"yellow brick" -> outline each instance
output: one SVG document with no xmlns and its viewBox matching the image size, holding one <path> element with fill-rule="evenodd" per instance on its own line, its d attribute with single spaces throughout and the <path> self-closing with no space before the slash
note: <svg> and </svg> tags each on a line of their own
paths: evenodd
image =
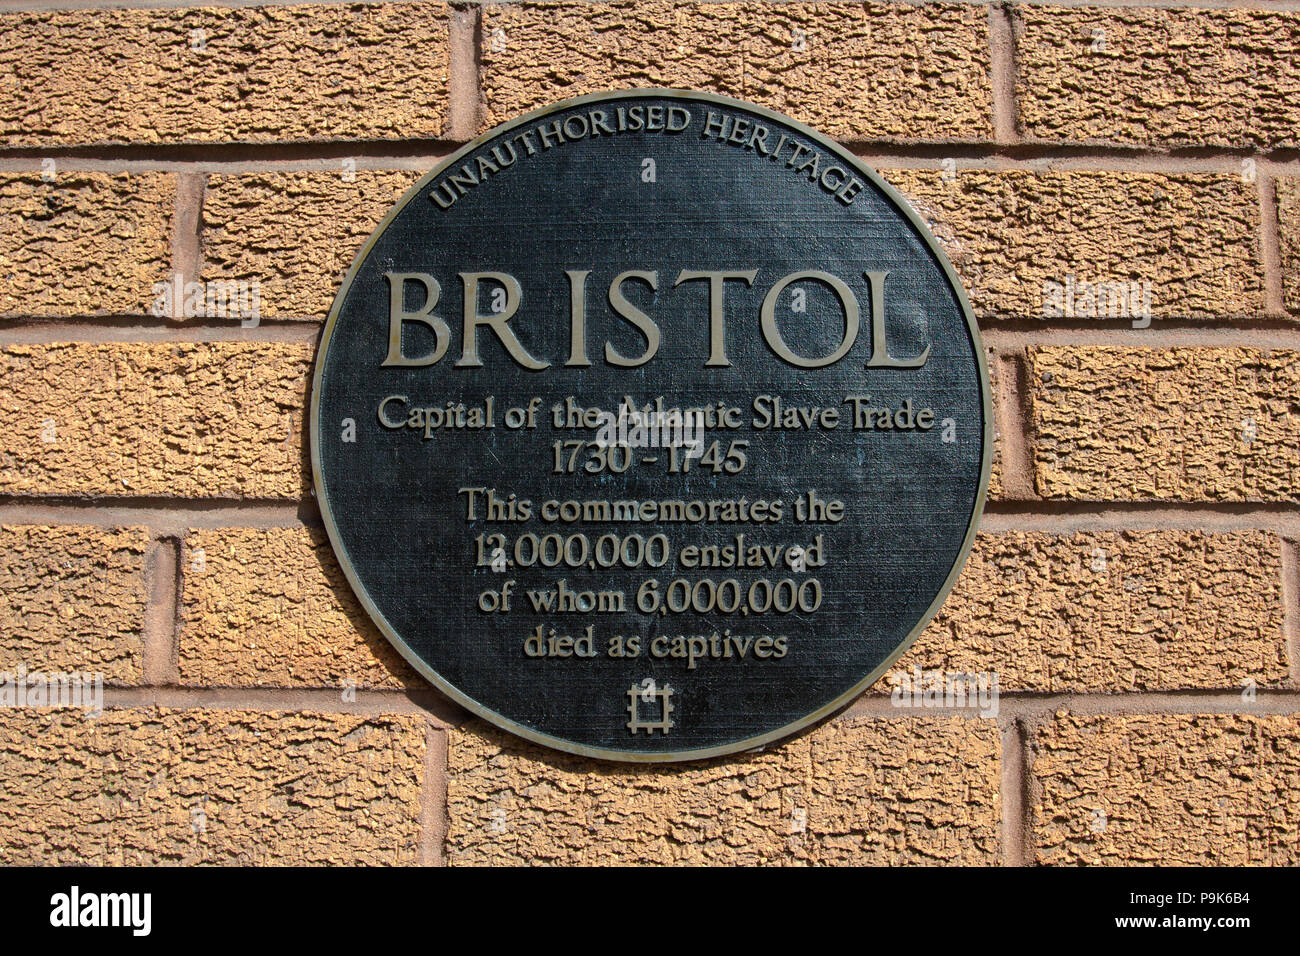
<svg viewBox="0 0 1300 956">
<path fill-rule="evenodd" d="M 987 493 L 988 500 L 998 500 L 1004 497 L 1002 450 L 1004 441 L 998 425 L 997 412 L 999 404 L 1000 377 L 999 362 L 991 350 L 986 350 L 986 358 L 989 376 L 991 402 L 994 413 L 994 447 L 991 461 L 990 478 Z"/>
<path fill-rule="evenodd" d="M 745 99 L 790 115 L 827 134 L 846 139 L 971 140 L 992 138 L 987 11 L 979 6 L 956 4 L 742 3 L 679 4 L 655 2 L 490 4 L 483 7 L 482 56 L 488 126 L 559 99 L 610 89 L 659 86 L 704 91 Z"/>
<path fill-rule="evenodd" d="M 957 585 L 934 621 L 890 673 L 910 673 L 912 669 L 998 673 L 999 691 L 1100 692 L 1202 688 L 1239 689 L 1248 678 L 1260 686 L 1286 684 L 1289 675 L 1282 627 L 1280 539 L 1266 532 L 1123 531 L 1055 535 L 1032 532 L 981 533 Z M 890 692 L 889 674 L 876 685 L 877 692 Z"/>
<path fill-rule="evenodd" d="M 425 746 L 424 722 L 418 717 L 150 709 L 110 710 L 91 720 L 71 711 L 0 710 L 0 771 L 6 783 L 0 795 L 0 861 L 7 865 L 285 864 L 408 864 L 416 861 Z"/>
<path fill-rule="evenodd" d="M 416 172 L 354 171 L 351 183 L 344 180 L 341 168 L 338 172 L 268 173 L 213 176 L 209 184 L 203 210 L 204 279 L 257 281 L 263 318 L 325 318 L 340 288 L 344 274 L 372 231 L 401 195 L 420 177 Z"/>
<path fill-rule="evenodd" d="M 1284 274 L 1284 295 L 1287 308 L 1293 311 L 1300 311 L 1300 180 L 1292 178 L 1283 178 L 1276 181 L 1276 189 L 1279 208 L 1279 226 L 1282 262 Z"/>
<path fill-rule="evenodd" d="M 1046 140 L 1096 141 L 1140 145 L 1293 147 L 1300 144 L 1300 82 L 1292 66 L 1300 55 L 1300 14 L 1256 10 L 1059 8 L 1023 4 L 1016 8 L 1019 121 L 1028 137 Z"/>
<path fill-rule="evenodd" d="M 56 163 L 53 182 L 43 182 L 40 173 L 0 174 L 0 314 L 65 316 L 117 314 L 149 314 L 154 301 L 153 284 L 171 279 L 170 223 L 176 192 L 174 176 L 160 173 L 118 174 L 61 171 Z"/>
<path fill-rule="evenodd" d="M 12 673 L 21 664 L 29 671 L 101 673 L 106 684 L 138 683 L 142 674 L 141 651 L 145 603 L 144 560 L 150 537 L 142 527 L 111 529 L 82 526 L 0 526 L 0 634 L 5 635 L 1 670 Z"/>
<path fill-rule="evenodd" d="M 1070 275 L 1078 282 L 1150 282 L 1151 313 L 1157 317 L 1235 316 L 1256 313 L 1264 308 L 1263 268 L 1258 253 L 1259 210 L 1255 186 L 1233 175 L 1129 173 L 1090 171 L 1020 171 L 958 170 L 955 179 L 945 179 L 942 171 L 881 169 L 882 175 L 909 199 L 940 240 L 961 278 L 980 317 L 1043 318 L 1046 281 L 1065 284 Z M 1102 320 L 1117 322 L 1103 306 Z"/>
<path fill-rule="evenodd" d="M 179 656 L 181 684 L 197 686 L 286 687 L 290 686 L 365 687 L 425 686 L 368 618 L 346 581 L 323 530 L 302 528 L 253 529 L 236 528 L 193 531 L 186 537 L 182 565 L 184 577 Z"/>
<path fill-rule="evenodd" d="M 701 763 L 636 768 L 589 761 L 542 750 L 477 722 L 449 734 L 447 859 L 453 865 L 512 864 L 795 864 L 996 863 L 998 858 L 1000 746 L 995 722 L 976 718 L 861 718 L 842 718 L 763 752 Z"/>
<path fill-rule="evenodd" d="M 354 139 L 399 139 L 441 136 L 447 120 L 448 8 L 439 2 L 336 5 L 314 4 L 236 8 L 35 10 L 0 14 L 0 143 L 8 147 L 120 143 L 195 143 Z"/>
<path fill-rule="evenodd" d="M 1300 389 L 1300 358 L 1294 351 L 1239 348 L 1177 348 L 1065 347 L 1034 349 L 1030 351 L 1034 456 L 1038 491 L 1045 497 L 1093 500 L 1296 500 L 1300 495 L 1300 420 L 1294 404 Z"/>
<path fill-rule="evenodd" d="M 130 343 L 14 345 L 0 349 L 0 428 L 7 437 L 0 455 L 0 493 L 30 495 L 173 496 L 199 498 L 299 498 L 305 487 L 302 432 L 311 346 L 303 344 L 213 342 L 162 344 Z"/>
<path fill-rule="evenodd" d="M 1037 861 L 1046 864 L 1193 865 L 1295 865 L 1300 859 L 1300 726 L 1294 716 L 1209 715 L 1087 716 L 1062 712 L 1038 732 L 1032 773 L 1043 793 L 1033 812 Z"/>
</svg>

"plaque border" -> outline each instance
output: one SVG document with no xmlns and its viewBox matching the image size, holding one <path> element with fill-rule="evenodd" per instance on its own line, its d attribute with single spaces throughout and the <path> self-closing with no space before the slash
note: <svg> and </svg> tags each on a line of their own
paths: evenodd
<svg viewBox="0 0 1300 956">
<path fill-rule="evenodd" d="M 485 132 L 452 153 L 414 183 L 389 210 L 358 251 L 337 292 L 316 349 L 309 402 L 312 487 L 333 552 L 358 601 L 388 641 L 416 671 L 442 693 L 477 716 L 514 735 L 542 746 L 583 757 L 623 763 L 648 764 L 701 760 L 762 749 L 826 720 L 853 702 L 892 667 L 930 623 L 952 591 L 968 559 L 983 512 L 991 470 L 994 435 L 993 405 L 985 346 L 966 291 L 942 247 L 909 202 L 865 162 L 831 138 L 789 116 L 749 102 L 713 93 L 665 88 L 640 87 L 594 93 L 566 99 L 520 115 Z M 979 484 L 965 537 L 942 588 L 904 640 L 878 667 L 841 695 L 806 716 L 769 732 L 721 745 L 677 751 L 640 752 L 588 746 L 533 730 L 483 705 L 444 679 L 410 648 L 373 603 L 357 575 L 337 529 L 323 485 L 320 457 L 319 400 L 322 375 L 338 314 L 360 268 L 376 242 L 400 212 L 438 175 L 504 132 L 576 106 L 630 98 L 676 98 L 743 110 L 788 126 L 831 153 L 881 191 L 905 215 L 935 257 L 954 290 L 976 354 L 983 400 L 984 444 Z"/>
</svg>

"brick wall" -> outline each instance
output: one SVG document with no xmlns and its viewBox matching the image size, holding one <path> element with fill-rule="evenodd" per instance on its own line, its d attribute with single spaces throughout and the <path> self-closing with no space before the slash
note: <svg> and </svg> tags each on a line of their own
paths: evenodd
<svg viewBox="0 0 1300 956">
<path fill-rule="evenodd" d="M 112 7 L 19 1 L 0 13 L 0 669 L 102 671 L 107 711 L 95 720 L 67 710 L 0 708 L 0 862 L 424 862 L 1300 863 L 1300 850 L 1300 110 L 1300 4 L 1286 0 L 1192 6 L 941 3 L 389 3 Z M 897 667 L 998 672 L 999 717 L 894 708 L 883 683 L 822 727 L 761 753 L 669 768 L 608 766 L 537 749 L 473 721 L 414 676 L 365 618 L 334 561 L 310 492 L 302 436 L 314 344 L 344 269 L 385 210 L 422 171 L 492 124 L 571 94 L 650 84 L 732 94 L 791 114 L 844 141 L 910 198 L 948 250 L 977 310 L 993 366 L 998 444 L 990 504 L 971 560 L 943 611 Z M 263 321 L 156 316 L 154 282 L 258 280 Z M 1152 321 L 1043 313 L 1051 282 L 1149 282 Z"/>
</svg>

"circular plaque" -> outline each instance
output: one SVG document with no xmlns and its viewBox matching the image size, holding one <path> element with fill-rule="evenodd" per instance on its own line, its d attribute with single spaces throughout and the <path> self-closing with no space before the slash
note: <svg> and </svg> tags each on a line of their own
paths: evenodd
<svg viewBox="0 0 1300 956">
<path fill-rule="evenodd" d="M 312 466 L 319 505 L 337 557 L 368 615 L 418 671 L 457 702 L 514 734 L 566 751 L 603 758 L 644 761 L 694 759 L 761 746 L 826 717 L 873 683 L 923 629 L 952 587 L 972 542 L 988 479 L 992 422 L 985 356 L 968 302 L 951 266 L 916 214 L 880 177 L 831 140 L 770 110 L 711 95 L 647 89 L 578 98 L 509 122 L 472 142 L 410 188 L 362 248 L 331 310 L 317 357 L 311 405 Z"/>
</svg>

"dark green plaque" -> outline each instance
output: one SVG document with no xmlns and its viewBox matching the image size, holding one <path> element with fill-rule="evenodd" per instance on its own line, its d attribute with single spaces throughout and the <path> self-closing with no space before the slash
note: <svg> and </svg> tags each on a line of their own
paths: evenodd
<svg viewBox="0 0 1300 956">
<path fill-rule="evenodd" d="M 516 734 L 563 750 L 615 760 L 681 760 L 757 747 L 818 721 L 870 686 L 913 640 L 949 593 L 971 544 L 990 470 L 991 409 L 983 349 L 967 300 L 947 259 L 911 208 L 871 170 L 829 139 L 772 111 L 715 96 L 652 89 L 584 97 L 523 117 L 475 140 L 417 183 L 387 216 L 356 258 L 329 316 L 317 360 L 311 407 L 312 457 L 319 504 L 339 562 L 369 615 L 416 669 L 457 702 Z"/>
</svg>

